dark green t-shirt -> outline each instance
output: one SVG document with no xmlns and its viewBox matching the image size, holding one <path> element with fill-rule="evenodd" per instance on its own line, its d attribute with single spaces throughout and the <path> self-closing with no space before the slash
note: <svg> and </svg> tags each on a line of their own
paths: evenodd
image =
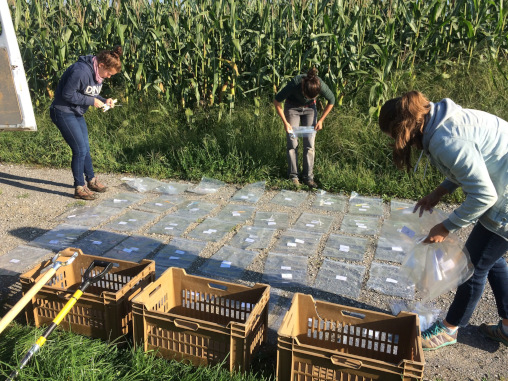
<svg viewBox="0 0 508 381">
<path fill-rule="evenodd" d="M 290 103 L 297 106 L 307 106 L 311 105 L 315 101 L 312 99 L 308 99 L 303 95 L 301 86 L 302 78 L 306 77 L 306 74 L 295 76 L 289 83 L 276 94 L 275 98 L 278 102 L 282 102 L 285 100 Z M 327 85 L 318 77 L 321 85 L 320 95 L 327 99 L 328 103 L 334 105 L 335 101 L 335 96 Z"/>
</svg>

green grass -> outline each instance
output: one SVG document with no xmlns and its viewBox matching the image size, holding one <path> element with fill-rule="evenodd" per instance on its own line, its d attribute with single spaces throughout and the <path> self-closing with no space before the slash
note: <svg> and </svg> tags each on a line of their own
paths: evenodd
<svg viewBox="0 0 508 381">
<path fill-rule="evenodd" d="M 197 108 L 191 116 L 177 108 L 169 109 L 158 104 L 156 100 L 144 99 L 104 113 L 91 109 L 86 115 L 95 170 L 99 172 L 112 172 L 166 179 L 171 178 L 196 181 L 205 176 L 240 184 L 266 180 L 269 188 L 292 188 L 286 178 L 286 165 L 285 138 L 282 125 L 271 104 L 271 98 L 267 94 L 257 116 L 254 106 L 248 103 L 239 104 L 232 113 L 222 112 L 220 108 Z M 396 170 L 391 161 L 391 151 L 388 138 L 379 132 L 377 121 L 369 118 L 368 87 L 359 89 L 355 97 L 334 108 L 316 138 L 316 151 L 315 176 L 322 189 L 334 192 L 357 192 L 364 195 L 379 195 L 387 199 L 391 197 L 417 199 L 428 193 L 442 180 L 442 176 L 431 167 L 423 177 L 427 159 L 423 159 L 415 174 Z M 391 82 L 391 97 L 410 89 L 422 90 L 433 102 L 448 96 L 464 107 L 485 110 L 508 120 L 508 82 L 506 78 L 507 65 L 499 67 L 492 63 L 478 63 L 468 70 L 463 66 L 432 68 L 415 76 L 400 74 Z M 70 169 L 71 152 L 57 129 L 50 121 L 47 104 L 37 110 L 38 133 L 18 132 L 0 134 L 0 161 L 32 164 Z M 464 197 L 459 191 L 444 201 L 459 201 Z"/>
<path fill-rule="evenodd" d="M 49 338 L 47 342 L 20 373 L 19 380 L 86 381 L 100 380 L 105 381 L 155 381 L 159 380 L 170 381 L 258 381 L 269 380 L 273 378 L 250 373 L 245 375 L 233 374 L 219 366 L 198 368 L 176 361 L 170 361 L 157 357 L 152 353 L 145 353 L 138 349 L 133 349 L 131 344 L 125 342 L 121 345 L 112 344 L 67 332 L 57 329 Z M 20 360 L 44 330 L 16 324 L 0 335 L 0 376 L 8 376 L 17 366 Z"/>
</svg>

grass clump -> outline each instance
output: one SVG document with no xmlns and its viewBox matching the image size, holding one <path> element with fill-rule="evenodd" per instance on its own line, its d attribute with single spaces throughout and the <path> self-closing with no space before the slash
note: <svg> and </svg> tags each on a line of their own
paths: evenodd
<svg viewBox="0 0 508 381">
<path fill-rule="evenodd" d="M 156 357 L 154 353 L 145 353 L 139 349 L 133 349 L 129 342 L 107 343 L 97 339 L 93 339 L 58 329 L 50 337 L 40 351 L 20 373 L 18 379 L 28 381 L 43 380 L 62 381 L 75 380 L 90 381 L 94 380 L 109 381 L 200 381 L 268 381 L 272 379 L 250 373 L 244 375 L 231 373 L 219 365 L 211 367 L 196 367 L 176 361 L 168 361 L 162 358 Z M 8 376 L 16 367 L 20 360 L 44 330 L 40 328 L 36 328 L 14 324 L 0 335 L 0 376 Z"/>
</svg>

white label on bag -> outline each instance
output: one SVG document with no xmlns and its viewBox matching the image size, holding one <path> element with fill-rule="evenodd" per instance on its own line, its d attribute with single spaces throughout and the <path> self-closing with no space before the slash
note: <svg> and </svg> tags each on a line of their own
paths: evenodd
<svg viewBox="0 0 508 381">
<path fill-rule="evenodd" d="M 332 205 L 333 203 L 334 202 L 326 201 L 322 203 L 325 205 Z"/>
<path fill-rule="evenodd" d="M 245 242 L 249 242 L 250 243 L 255 242 L 255 240 L 250 238 L 246 238 L 245 241 Z"/>
<path fill-rule="evenodd" d="M 127 221 L 131 222 L 135 222 L 138 220 L 136 219 L 130 219 Z"/>
<path fill-rule="evenodd" d="M 175 228 L 173 227 L 165 227 L 165 230 L 172 230 Z"/>
<path fill-rule="evenodd" d="M 367 209 L 363 208 L 359 208 L 359 211 L 367 211 Z"/>
<path fill-rule="evenodd" d="M 392 251 L 396 251 L 401 252 L 403 251 L 402 247 L 392 247 L 392 249 L 391 247 Z"/>
<path fill-rule="evenodd" d="M 171 223 L 168 225 L 173 226 L 178 226 L 178 223 Z"/>
<path fill-rule="evenodd" d="M 120 221 L 118 224 L 122 225 L 126 225 L 128 223 L 124 221 Z"/>
<path fill-rule="evenodd" d="M 93 241 L 92 244 L 96 245 L 100 245 L 103 243 L 100 241 Z"/>
<path fill-rule="evenodd" d="M 18 259 L 11 259 L 10 262 L 13 263 L 18 263 L 21 261 Z"/>
<path fill-rule="evenodd" d="M 71 215 L 67 216 L 67 218 L 73 218 L 77 216 L 75 215 Z"/>
<path fill-rule="evenodd" d="M 340 245 L 339 250 L 339 251 L 348 252 L 349 252 L 350 248 L 349 246 L 345 245 Z"/>
<path fill-rule="evenodd" d="M 281 270 L 289 270 L 290 271 L 291 270 L 291 266 L 281 266 Z"/>
<path fill-rule="evenodd" d="M 181 250 L 175 250 L 175 253 L 178 254 L 185 254 L 185 251 Z"/>
<path fill-rule="evenodd" d="M 297 243 L 304 244 L 305 241 L 300 239 L 295 239 L 296 244 Z"/>
<path fill-rule="evenodd" d="M 306 226 L 309 227 L 315 227 L 315 225 L 313 224 L 307 223 Z"/>
<path fill-rule="evenodd" d="M 298 245 L 296 243 L 292 242 L 288 242 L 287 245 L 289 247 L 295 247 Z"/>
<path fill-rule="evenodd" d="M 336 279 L 339 280 L 343 281 L 347 281 L 347 277 L 339 275 L 336 275 Z"/>
<path fill-rule="evenodd" d="M 220 266 L 222 268 L 229 268 L 231 267 L 231 263 L 233 262 L 227 261 L 223 261 Z"/>
<path fill-rule="evenodd" d="M 126 248 L 124 248 L 123 251 L 129 253 L 133 252 L 132 251 L 132 249 Z"/>
<path fill-rule="evenodd" d="M 243 195 L 239 197 L 242 199 L 248 199 L 248 196 Z"/>
<path fill-rule="evenodd" d="M 282 278 L 283 279 L 292 279 L 292 274 L 290 273 L 283 273 L 281 274 Z"/>
<path fill-rule="evenodd" d="M 131 250 L 135 251 L 139 251 L 139 248 L 135 247 L 131 247 Z"/>
<path fill-rule="evenodd" d="M 394 284 L 398 283 L 398 281 L 394 279 L 390 278 L 386 278 L 386 282 L 392 283 L 396 283 Z"/>
<path fill-rule="evenodd" d="M 450 259 L 446 261 L 441 263 L 441 269 L 445 272 L 450 270 L 454 268 L 455 266 L 454 260 Z"/>
<path fill-rule="evenodd" d="M 286 197 L 285 200 L 288 201 L 292 201 L 292 198 Z"/>
<path fill-rule="evenodd" d="M 163 204 L 161 203 L 155 203 L 156 206 L 163 206 Z"/>
<path fill-rule="evenodd" d="M 59 243 L 59 240 L 51 240 L 50 239 L 49 244 L 55 244 Z"/>
<path fill-rule="evenodd" d="M 181 257 L 174 256 L 170 256 L 170 258 L 168 259 L 173 260 L 179 260 L 180 258 Z"/>
<path fill-rule="evenodd" d="M 276 222 L 271 221 L 267 223 L 269 224 L 267 225 L 276 225 Z"/>
</svg>

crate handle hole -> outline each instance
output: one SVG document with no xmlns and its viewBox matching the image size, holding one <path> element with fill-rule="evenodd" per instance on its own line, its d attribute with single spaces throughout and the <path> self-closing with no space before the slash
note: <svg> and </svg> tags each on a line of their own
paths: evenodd
<svg viewBox="0 0 508 381">
<path fill-rule="evenodd" d="M 357 312 L 355 312 L 344 310 L 342 312 L 343 316 L 344 315 L 360 319 L 364 319 L 366 316 L 367 315 Z"/>
<path fill-rule="evenodd" d="M 190 322 L 184 320 L 178 319 L 176 319 L 172 322 L 174 323 L 176 327 L 181 328 L 188 329 L 193 331 L 197 331 L 200 327 L 200 325 L 198 323 Z"/>
<path fill-rule="evenodd" d="M 154 290 L 149 293 L 149 296 L 151 296 L 161 288 L 161 287 L 160 283 Z"/>
<path fill-rule="evenodd" d="M 333 364 L 343 366 L 354 369 L 360 369 L 363 365 L 362 361 L 353 359 L 350 358 L 337 355 L 333 355 L 330 359 Z"/>
<path fill-rule="evenodd" d="M 208 286 L 211 288 L 219 289 L 225 291 L 229 288 L 228 287 L 224 285 L 221 285 L 213 283 L 209 283 Z"/>
</svg>

